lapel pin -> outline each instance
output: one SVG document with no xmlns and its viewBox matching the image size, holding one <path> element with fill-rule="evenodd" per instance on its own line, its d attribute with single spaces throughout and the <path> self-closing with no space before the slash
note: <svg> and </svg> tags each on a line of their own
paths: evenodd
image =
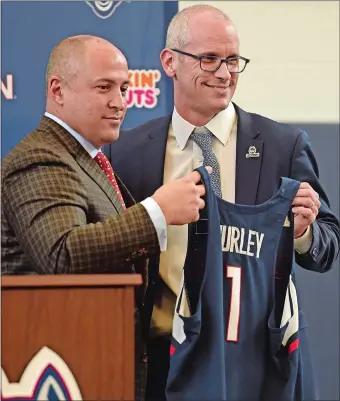
<svg viewBox="0 0 340 401">
<path fill-rule="evenodd" d="M 255 146 L 250 146 L 248 149 L 248 153 L 246 154 L 246 158 L 258 158 L 260 155 L 259 151 L 258 153 Z"/>
<path fill-rule="evenodd" d="M 290 227 L 290 222 L 287 216 L 286 216 L 283 227 Z"/>
</svg>

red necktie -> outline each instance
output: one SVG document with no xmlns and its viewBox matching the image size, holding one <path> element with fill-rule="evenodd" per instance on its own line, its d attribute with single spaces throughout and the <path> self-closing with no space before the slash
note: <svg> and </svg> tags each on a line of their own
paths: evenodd
<svg viewBox="0 0 340 401">
<path fill-rule="evenodd" d="M 119 188 L 118 184 L 114 175 L 114 172 L 110 163 L 104 153 L 100 152 L 98 152 L 94 159 L 101 168 L 113 186 L 116 193 L 122 205 L 124 211 L 125 209 L 126 211 L 126 206 Z"/>
</svg>

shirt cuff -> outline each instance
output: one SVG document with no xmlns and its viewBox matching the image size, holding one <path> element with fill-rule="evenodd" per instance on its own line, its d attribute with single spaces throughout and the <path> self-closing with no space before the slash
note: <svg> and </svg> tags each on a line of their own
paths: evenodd
<svg viewBox="0 0 340 401">
<path fill-rule="evenodd" d="M 153 198 L 149 197 L 142 201 L 141 203 L 148 213 L 154 225 L 157 235 L 160 249 L 162 252 L 166 250 L 167 246 L 167 229 L 165 217 L 161 209 L 158 204 Z"/>
<path fill-rule="evenodd" d="M 311 225 L 310 225 L 302 236 L 296 239 L 294 239 L 294 248 L 298 253 L 303 254 L 307 253 L 309 250 L 311 246 L 312 242 L 312 230 Z"/>
</svg>

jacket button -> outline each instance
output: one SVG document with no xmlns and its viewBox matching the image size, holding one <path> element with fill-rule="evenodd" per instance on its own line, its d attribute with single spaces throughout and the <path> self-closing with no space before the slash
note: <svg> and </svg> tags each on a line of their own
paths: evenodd
<svg viewBox="0 0 340 401">
<path fill-rule="evenodd" d="M 145 352 L 141 358 L 141 361 L 145 363 L 147 362 L 147 355 Z"/>
</svg>

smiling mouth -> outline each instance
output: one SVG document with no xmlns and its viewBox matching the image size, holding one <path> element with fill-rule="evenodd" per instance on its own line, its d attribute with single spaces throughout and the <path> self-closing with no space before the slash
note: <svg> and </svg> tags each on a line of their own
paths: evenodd
<svg viewBox="0 0 340 401">
<path fill-rule="evenodd" d="M 211 88 L 212 88 L 225 90 L 229 88 L 229 86 L 212 85 L 205 84 L 204 85 Z"/>
</svg>

